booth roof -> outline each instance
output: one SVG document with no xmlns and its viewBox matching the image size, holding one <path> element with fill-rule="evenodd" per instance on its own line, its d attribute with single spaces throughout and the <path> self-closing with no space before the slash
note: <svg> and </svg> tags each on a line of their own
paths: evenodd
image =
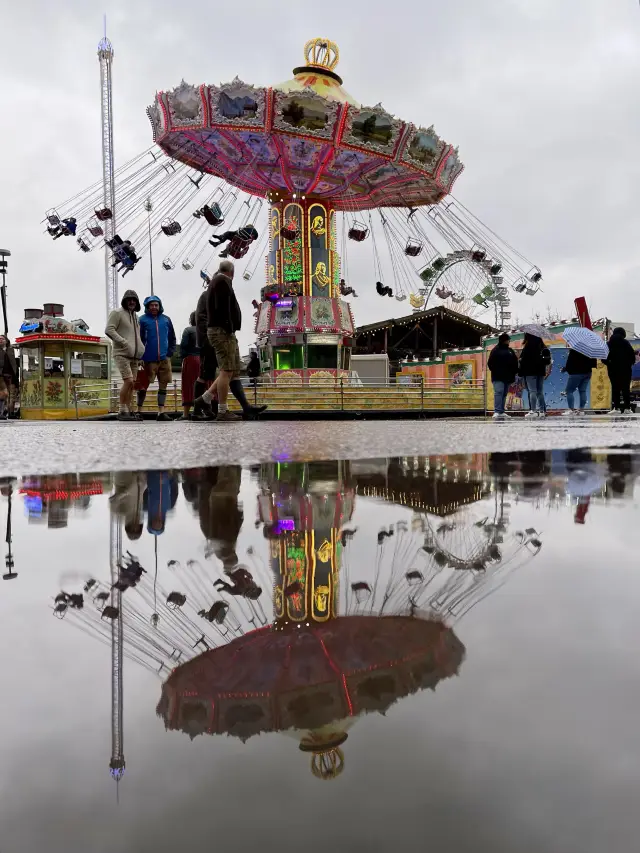
<svg viewBox="0 0 640 853">
<path fill-rule="evenodd" d="M 357 327 L 355 331 L 355 336 L 400 326 L 413 325 L 434 318 L 442 319 L 472 327 L 485 337 L 496 333 L 492 326 L 477 321 L 472 318 L 453 311 L 445 307 L 435 307 L 422 311 L 418 311 L 406 316 L 391 319 Z"/>
</svg>

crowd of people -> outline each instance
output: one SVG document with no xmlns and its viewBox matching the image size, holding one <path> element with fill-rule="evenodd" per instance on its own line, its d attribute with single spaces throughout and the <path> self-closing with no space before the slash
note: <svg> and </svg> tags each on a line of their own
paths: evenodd
<svg viewBox="0 0 640 853">
<path fill-rule="evenodd" d="M 494 419 L 503 420 L 510 416 L 505 412 L 508 390 L 519 376 L 528 391 L 529 410 L 525 418 L 538 418 L 546 416 L 547 409 L 544 391 L 544 384 L 553 367 L 551 353 L 540 337 L 530 333 L 525 334 L 519 355 L 510 345 L 511 338 L 506 332 L 499 336 L 497 346 L 491 351 L 488 362 L 494 393 Z M 612 389 L 612 414 L 631 414 L 631 390 L 632 372 L 636 359 L 636 352 L 626 338 L 625 328 L 619 327 L 614 329 L 608 343 L 608 357 L 604 359 Z M 566 363 L 560 370 L 567 375 L 565 391 L 568 407 L 564 417 L 572 417 L 583 414 L 587 405 L 588 395 L 593 369 L 597 367 L 597 359 L 590 358 L 575 349 L 569 348 Z"/>
<path fill-rule="evenodd" d="M 213 420 L 227 422 L 256 418 L 267 406 L 253 406 L 247 401 L 240 375 L 242 367 L 236 334 L 241 328 L 241 311 L 233 287 L 234 263 L 225 258 L 214 276 L 205 281 L 206 288 L 200 296 L 181 339 L 183 420 Z M 123 380 L 120 392 L 118 421 L 140 420 L 149 385 L 158 380 L 157 419 L 163 421 L 171 419 L 165 410 L 167 387 L 172 377 L 171 359 L 176 349 L 177 341 L 172 321 L 165 313 L 161 300 L 156 294 L 145 298 L 143 315 L 136 291 L 128 290 L 123 295 L 120 308 L 110 313 L 105 332 L 113 343 L 114 360 Z M 236 398 L 242 410 L 242 416 L 228 410 L 229 391 Z M 257 357 L 251 365 L 253 375 L 260 375 Z"/>
</svg>

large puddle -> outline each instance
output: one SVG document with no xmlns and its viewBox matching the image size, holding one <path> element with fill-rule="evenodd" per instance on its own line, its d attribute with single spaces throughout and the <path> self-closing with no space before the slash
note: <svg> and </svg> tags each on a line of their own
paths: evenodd
<svg viewBox="0 0 640 853">
<path fill-rule="evenodd" d="M 632 851 L 640 762 L 638 739 L 640 584 L 635 491 L 640 461 L 631 451 L 605 449 L 304 463 L 282 459 L 246 471 L 238 467 L 26 478 L 1 482 L 0 531 L 6 530 L 4 579 L 0 589 L 0 641 L 3 652 L 0 754 L 2 807 L 0 851 L 96 851 L 235 850 L 379 851 L 437 848 L 448 851 Z"/>
</svg>

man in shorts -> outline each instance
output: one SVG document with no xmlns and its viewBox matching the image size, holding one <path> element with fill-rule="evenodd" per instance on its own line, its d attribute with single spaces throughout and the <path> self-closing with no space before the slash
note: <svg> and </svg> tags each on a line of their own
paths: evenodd
<svg viewBox="0 0 640 853">
<path fill-rule="evenodd" d="M 148 387 L 157 379 L 159 387 L 157 394 L 158 410 L 157 421 L 169 421 L 171 417 L 165 412 L 166 388 L 172 378 L 171 358 L 176 346 L 176 338 L 172 321 L 164 313 L 162 303 L 159 297 L 152 295 L 144 300 L 145 313 L 140 320 L 140 336 L 145 347 L 135 385 L 137 395 L 138 413 L 141 414 Z"/>
<path fill-rule="evenodd" d="M 232 285 L 234 266 L 231 261 L 225 260 L 220 263 L 219 270 L 210 281 L 205 295 L 207 311 L 207 340 L 210 348 L 214 350 L 219 370 L 218 377 L 212 386 L 195 400 L 195 406 L 202 404 L 207 405 L 217 398 L 218 402 L 218 410 L 217 421 L 230 422 L 240 420 L 239 416 L 228 411 L 227 400 L 229 389 L 241 405 L 244 418 L 252 419 L 263 413 L 267 406 L 253 406 L 248 403 L 240 377 L 241 364 L 236 332 L 241 328 L 241 312 Z"/>
<path fill-rule="evenodd" d="M 112 340 L 114 361 L 121 375 L 123 382 L 120 392 L 120 403 L 118 420 L 125 421 L 138 420 L 132 411 L 132 401 L 134 386 L 134 378 L 138 371 L 138 363 L 145 350 L 141 337 L 140 325 L 137 314 L 140 310 L 140 303 L 136 292 L 128 289 L 124 294 L 121 304 L 121 308 L 110 312 L 105 331 L 106 336 Z"/>
</svg>

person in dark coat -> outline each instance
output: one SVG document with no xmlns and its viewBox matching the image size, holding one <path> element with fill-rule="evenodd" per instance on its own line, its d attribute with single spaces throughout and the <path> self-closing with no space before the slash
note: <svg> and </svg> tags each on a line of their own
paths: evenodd
<svg viewBox="0 0 640 853">
<path fill-rule="evenodd" d="M 0 419 L 7 419 L 10 403 L 10 390 L 12 385 L 17 386 L 18 382 L 18 369 L 13 349 L 8 340 L 4 335 L 0 335 Z"/>
<path fill-rule="evenodd" d="M 184 329 L 180 343 L 181 367 L 181 390 L 183 409 L 183 419 L 188 420 L 194 400 L 194 384 L 199 376 L 200 366 L 200 350 L 197 344 L 196 321 L 196 315 L 193 311 L 189 319 L 189 325 Z"/>
<path fill-rule="evenodd" d="M 631 412 L 631 387 L 632 369 L 636 361 L 636 352 L 626 338 L 626 332 L 624 328 L 616 327 L 609 340 L 609 355 L 605 361 L 612 389 L 612 412 L 618 411 L 622 413 Z"/>
<path fill-rule="evenodd" d="M 494 393 L 494 419 L 506 419 L 505 406 L 506 398 L 509 386 L 514 382 L 518 371 L 518 358 L 516 354 L 510 347 L 510 336 L 506 333 L 502 333 L 498 339 L 498 343 L 491 352 L 487 364 L 491 377 Z"/>
<path fill-rule="evenodd" d="M 560 370 L 568 374 L 568 378 L 565 392 L 569 409 L 564 416 L 572 416 L 579 412 L 583 414 L 587 404 L 587 395 L 593 370 L 597 365 L 597 360 L 590 358 L 575 350 L 570 348 L 565 367 Z M 579 393 L 579 410 L 575 408 L 575 391 Z"/>
<path fill-rule="evenodd" d="M 528 391 L 530 412 L 525 416 L 529 418 L 544 417 L 546 413 L 546 404 L 544 396 L 544 382 L 551 364 L 551 354 L 540 337 L 526 333 L 519 361 L 518 375 L 524 379 Z"/>
<path fill-rule="evenodd" d="M 250 352 L 250 358 L 247 367 L 247 374 L 250 379 L 251 385 L 256 386 L 258 377 L 260 376 L 261 371 L 259 358 L 255 350 Z"/>
</svg>

